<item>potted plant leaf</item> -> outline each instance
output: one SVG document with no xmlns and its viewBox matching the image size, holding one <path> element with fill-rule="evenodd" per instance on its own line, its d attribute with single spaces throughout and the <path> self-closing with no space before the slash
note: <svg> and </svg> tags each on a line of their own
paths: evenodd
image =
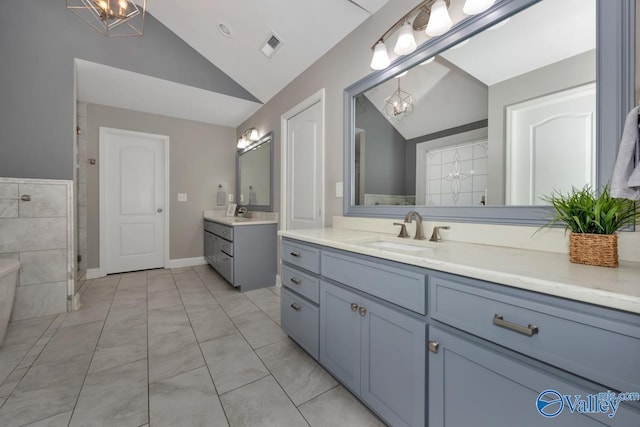
<svg viewBox="0 0 640 427">
<path fill-rule="evenodd" d="M 555 208 L 555 216 L 544 226 L 551 226 L 559 222 L 564 222 L 565 230 L 570 230 L 570 261 L 575 263 L 611 267 L 618 267 L 617 235 L 616 231 L 625 226 L 634 224 L 640 216 L 640 211 L 633 200 L 612 197 L 607 185 L 598 195 L 589 185 L 581 189 L 574 188 L 567 194 L 556 192 L 542 198 Z"/>
</svg>

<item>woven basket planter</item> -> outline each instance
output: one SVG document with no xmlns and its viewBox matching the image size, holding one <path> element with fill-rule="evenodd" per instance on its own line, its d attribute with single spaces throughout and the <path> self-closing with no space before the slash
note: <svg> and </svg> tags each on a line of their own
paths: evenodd
<svg viewBox="0 0 640 427">
<path fill-rule="evenodd" d="M 604 234 L 576 233 L 570 233 L 570 262 L 575 263 L 608 267 L 618 267 L 618 261 L 617 234 L 608 235 Z"/>
</svg>

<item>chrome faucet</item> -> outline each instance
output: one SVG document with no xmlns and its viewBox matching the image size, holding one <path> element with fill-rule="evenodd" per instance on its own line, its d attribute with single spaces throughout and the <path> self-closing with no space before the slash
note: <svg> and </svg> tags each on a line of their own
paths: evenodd
<svg viewBox="0 0 640 427">
<path fill-rule="evenodd" d="M 406 223 L 411 223 L 414 217 L 416 221 L 416 231 L 414 239 L 419 240 L 425 240 L 421 214 L 415 211 L 411 211 L 405 216 L 404 221 Z"/>
</svg>

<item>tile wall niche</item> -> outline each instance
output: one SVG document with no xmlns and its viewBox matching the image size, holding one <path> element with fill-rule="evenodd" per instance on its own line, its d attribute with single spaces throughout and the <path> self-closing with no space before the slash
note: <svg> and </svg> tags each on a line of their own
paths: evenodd
<svg viewBox="0 0 640 427">
<path fill-rule="evenodd" d="M 76 274 L 77 290 L 81 289 L 86 280 L 87 260 L 87 171 L 88 160 L 87 149 L 87 104 L 84 102 L 77 102 L 77 128 L 76 167 L 76 221 L 77 228 L 76 239 L 76 256 L 78 260 Z"/>
<path fill-rule="evenodd" d="M 20 263 L 19 282 L 16 292 L 11 320 L 19 320 L 65 312 L 68 308 L 67 297 L 69 289 L 73 289 L 74 282 L 72 272 L 74 268 L 73 257 L 74 244 L 73 229 L 73 214 L 75 210 L 72 203 L 73 181 L 6 178 L 0 178 L 0 257 L 18 259 Z"/>
</svg>

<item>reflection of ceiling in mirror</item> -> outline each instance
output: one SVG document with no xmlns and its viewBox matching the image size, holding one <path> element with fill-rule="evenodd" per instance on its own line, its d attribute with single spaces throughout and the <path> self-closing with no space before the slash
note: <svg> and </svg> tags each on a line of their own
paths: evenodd
<svg viewBox="0 0 640 427">
<path fill-rule="evenodd" d="M 487 95 L 489 86 L 595 48 L 595 25 L 596 13 L 595 0 L 545 0 L 514 16 L 504 25 L 478 34 L 463 46 L 452 48 L 437 56 L 434 62 L 414 67 L 402 80 L 402 88 L 415 98 L 414 112 L 399 122 L 390 121 L 402 136 L 407 140 L 487 118 Z M 397 87 L 397 79 L 391 79 L 367 91 L 364 95 L 382 112 L 385 100 Z"/>
</svg>

